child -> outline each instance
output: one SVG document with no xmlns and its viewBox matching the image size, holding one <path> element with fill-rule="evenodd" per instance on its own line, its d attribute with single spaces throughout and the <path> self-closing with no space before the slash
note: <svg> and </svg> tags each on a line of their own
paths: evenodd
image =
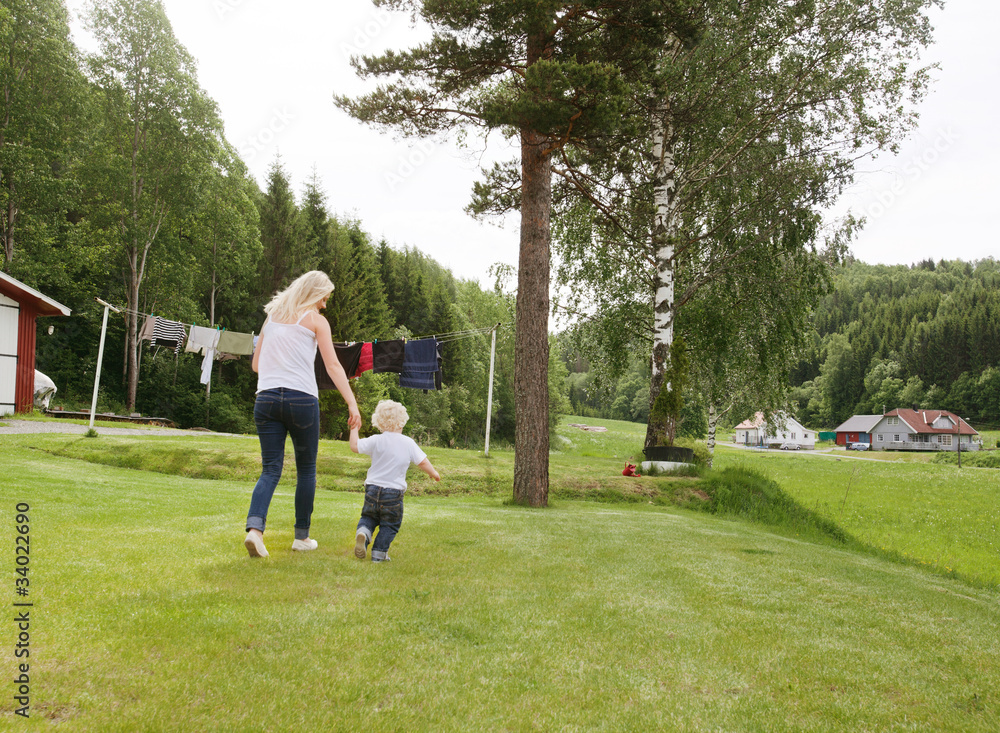
<svg viewBox="0 0 1000 733">
<path fill-rule="evenodd" d="M 364 560 L 376 527 L 380 528 L 372 546 L 371 558 L 373 562 L 389 561 L 387 552 L 400 527 L 403 514 L 403 496 L 407 487 L 405 477 L 411 462 L 436 481 L 440 481 L 440 475 L 414 441 L 401 433 L 408 419 L 408 414 L 404 406 L 394 401 L 384 400 L 379 402 L 372 415 L 372 425 L 382 433 L 359 440 L 359 428 L 353 427 L 350 433 L 350 447 L 353 452 L 371 456 L 372 462 L 365 481 L 365 500 L 356 535 L 355 556 Z"/>
</svg>

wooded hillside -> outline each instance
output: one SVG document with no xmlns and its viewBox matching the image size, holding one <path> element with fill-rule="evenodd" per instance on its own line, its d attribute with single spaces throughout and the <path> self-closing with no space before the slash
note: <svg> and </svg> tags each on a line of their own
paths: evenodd
<svg viewBox="0 0 1000 733">
<path fill-rule="evenodd" d="M 800 420 L 809 425 L 835 426 L 853 414 L 878 414 L 883 408 L 918 406 L 951 411 L 985 426 L 1000 424 L 1000 262 L 990 259 L 969 263 L 958 261 L 922 262 L 913 266 L 882 266 L 850 261 L 835 276 L 833 291 L 822 300 L 814 313 L 814 342 L 793 375 L 793 397 Z"/>
</svg>

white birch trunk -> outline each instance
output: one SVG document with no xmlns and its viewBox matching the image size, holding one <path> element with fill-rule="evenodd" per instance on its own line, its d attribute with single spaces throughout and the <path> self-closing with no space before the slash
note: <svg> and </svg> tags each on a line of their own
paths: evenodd
<svg viewBox="0 0 1000 733">
<path fill-rule="evenodd" d="M 656 283 L 654 293 L 654 328 L 651 366 L 652 372 L 650 395 L 650 406 L 651 418 L 647 428 L 646 447 L 657 444 L 661 441 L 662 428 L 653 417 L 653 406 L 660 391 L 663 387 L 665 367 L 673 340 L 674 300 L 675 235 L 677 227 L 675 215 L 677 179 L 677 172 L 674 153 L 673 128 L 669 103 L 665 97 L 658 102 L 653 139 L 653 152 L 655 159 L 654 182 L 654 200 L 655 210 L 652 234 L 652 244 L 656 266 Z"/>
</svg>

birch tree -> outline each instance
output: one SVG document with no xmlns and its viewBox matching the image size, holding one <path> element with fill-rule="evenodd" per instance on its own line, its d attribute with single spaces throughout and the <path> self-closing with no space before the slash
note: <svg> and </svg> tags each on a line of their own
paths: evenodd
<svg viewBox="0 0 1000 733">
<path fill-rule="evenodd" d="M 613 304 L 645 296 L 651 306 L 645 321 L 652 346 L 651 405 L 659 392 L 679 311 L 707 284 L 750 261 L 775 264 L 774 281 L 791 262 L 807 263 L 823 242 L 816 218 L 853 179 L 855 160 L 878 150 L 891 150 L 915 122 L 915 108 L 926 90 L 927 69 L 919 65 L 919 51 L 930 42 L 930 28 L 925 12 L 934 0 L 810 1 L 770 0 L 704 1 L 704 30 L 695 45 L 668 43 L 644 94 L 637 94 L 630 110 L 649 145 L 624 138 L 607 147 L 603 159 L 563 159 L 556 169 L 566 190 L 556 197 L 568 209 L 584 207 L 592 216 L 590 226 L 571 225 L 559 246 L 562 256 L 561 281 L 578 285 L 567 306 L 582 310 L 581 290 Z M 647 446 L 661 439 L 650 425 Z M 583 250 L 591 252 L 590 262 L 579 258 Z"/>
<path fill-rule="evenodd" d="M 87 22 L 99 44 L 100 51 L 89 59 L 89 73 L 100 94 L 104 113 L 88 162 L 93 212 L 112 230 L 122 265 L 127 324 L 125 365 L 127 389 L 126 409 L 134 410 L 138 377 L 138 317 L 140 293 L 151 257 L 169 216 L 184 217 L 193 207 L 194 180 L 211 164 L 214 141 L 220 137 L 221 125 L 214 104 L 197 85 L 194 61 L 174 36 L 162 5 L 158 0 L 97 0 L 88 7 Z"/>
<path fill-rule="evenodd" d="M 517 186 L 516 199 L 507 199 L 508 207 L 520 210 L 520 239 L 515 337 L 515 392 L 516 416 L 514 500 L 534 507 L 548 504 L 548 324 L 550 273 L 550 222 L 553 158 L 603 137 L 621 121 L 627 97 L 628 78 L 651 59 L 667 38 L 664 28 L 683 17 L 685 2 L 587 1 L 583 2 L 499 0 L 477 3 L 457 1 L 377 0 L 376 5 L 408 10 L 426 22 L 434 32 L 431 40 L 411 50 L 355 59 L 356 68 L 363 78 L 389 78 L 386 84 L 359 99 L 336 97 L 337 104 L 359 119 L 416 135 L 442 134 L 460 128 L 500 132 L 519 146 L 520 158 L 507 169 Z"/>
</svg>

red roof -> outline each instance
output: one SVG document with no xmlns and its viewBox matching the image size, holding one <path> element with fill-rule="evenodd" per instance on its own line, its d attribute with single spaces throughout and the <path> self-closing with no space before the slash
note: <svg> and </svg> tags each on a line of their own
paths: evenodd
<svg viewBox="0 0 1000 733">
<path fill-rule="evenodd" d="M 977 431 L 970 426 L 961 418 L 948 411 L 934 410 L 918 410 L 898 408 L 886 413 L 885 417 L 898 417 L 918 434 L 956 434 L 956 422 L 959 426 L 957 434 L 966 435 L 978 435 Z M 952 421 L 948 426 L 941 428 L 933 428 L 933 423 L 942 416 Z"/>
</svg>

